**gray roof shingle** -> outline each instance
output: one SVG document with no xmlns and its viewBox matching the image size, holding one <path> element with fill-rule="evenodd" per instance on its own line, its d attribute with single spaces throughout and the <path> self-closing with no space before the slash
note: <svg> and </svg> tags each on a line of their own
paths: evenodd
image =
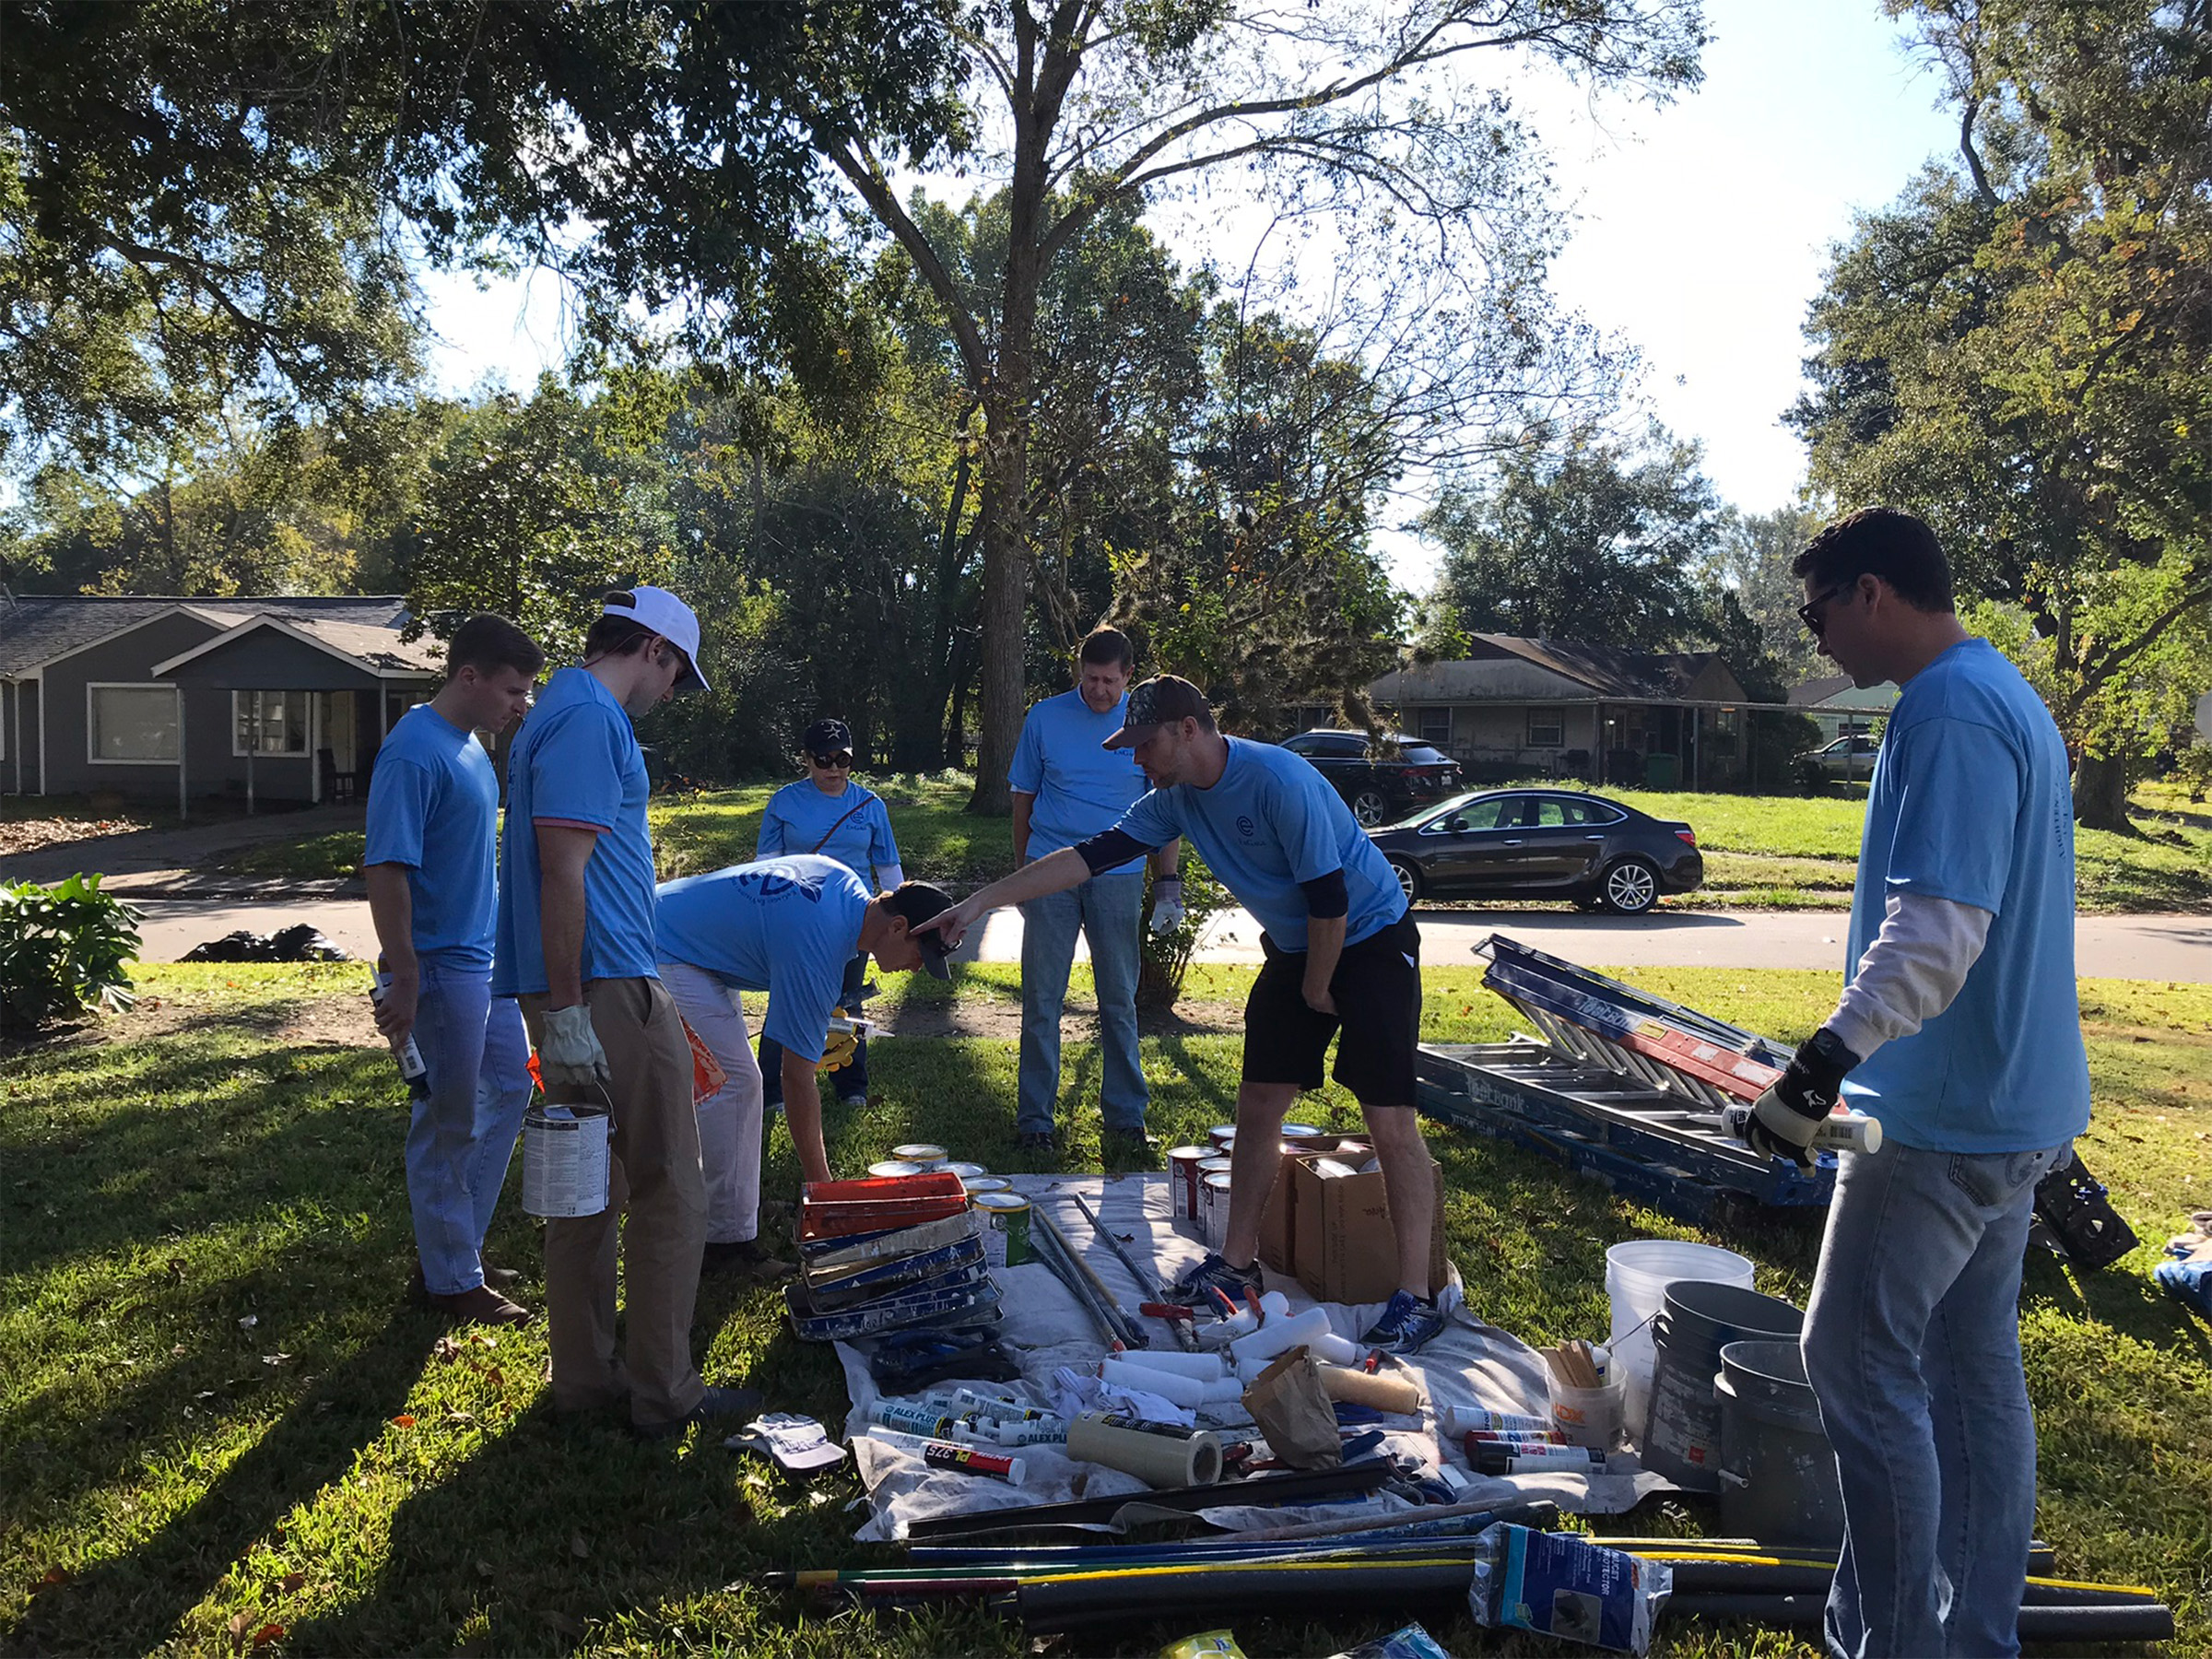
<svg viewBox="0 0 2212 1659">
<path fill-rule="evenodd" d="M 404 599 L 396 595 L 187 598 L 155 596 L 0 595 L 0 677 L 17 677 L 54 658 L 144 622 L 177 606 L 185 606 L 220 628 L 232 628 L 254 616 L 272 616 L 303 623 L 319 621 L 394 630 L 407 617 Z"/>
</svg>

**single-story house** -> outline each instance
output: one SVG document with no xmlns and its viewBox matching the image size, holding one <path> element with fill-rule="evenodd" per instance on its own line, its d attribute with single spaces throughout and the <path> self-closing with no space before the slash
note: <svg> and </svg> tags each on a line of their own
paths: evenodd
<svg viewBox="0 0 2212 1659">
<path fill-rule="evenodd" d="M 195 796 L 300 804 L 362 796 L 383 734 L 406 709 L 429 698 L 442 677 L 443 649 L 434 639 L 401 640 L 408 612 L 399 596 L 198 598 L 10 595 L 0 590 L 0 790 L 18 794 L 114 794 L 141 800 L 174 800 L 182 814 Z"/>
<path fill-rule="evenodd" d="M 1887 682 L 1869 688 L 1858 688 L 1849 676 L 1836 675 L 1807 679 L 1790 689 L 1788 702 L 1819 724 L 1823 745 L 1841 736 L 1870 735 L 1889 717 L 1899 694 L 1896 685 Z"/>
<path fill-rule="evenodd" d="M 1411 666 L 1376 679 L 1368 689 L 1372 700 L 1395 710 L 1401 730 L 1457 758 L 1472 782 L 1545 775 L 1623 786 L 1712 788 L 1737 782 L 1745 767 L 1744 717 L 1753 705 L 1732 670 L 1716 653 L 1645 653 L 1587 643 L 1477 633 L 1465 659 Z"/>
</svg>

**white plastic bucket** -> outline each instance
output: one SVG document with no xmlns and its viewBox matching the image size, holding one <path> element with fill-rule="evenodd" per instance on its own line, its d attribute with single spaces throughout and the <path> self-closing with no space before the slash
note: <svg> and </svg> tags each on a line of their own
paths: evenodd
<svg viewBox="0 0 2212 1659">
<path fill-rule="evenodd" d="M 1735 1252 L 1701 1243 L 1665 1240 L 1635 1240 L 1608 1249 L 1606 1285 L 1611 1306 L 1610 1347 L 1614 1379 L 1625 1384 L 1624 1422 L 1627 1432 L 1641 1443 L 1647 1423 L 1655 1350 L 1650 1321 L 1661 1309 L 1666 1286 L 1683 1278 L 1752 1287 L 1755 1264 Z"/>
<path fill-rule="evenodd" d="M 610 1172 L 609 1144 L 610 1117 L 605 1110 L 590 1106 L 540 1105 L 530 1108 L 524 1121 L 523 1207 L 527 1214 L 551 1218 L 577 1218 L 600 1214 L 607 1207 Z"/>
</svg>

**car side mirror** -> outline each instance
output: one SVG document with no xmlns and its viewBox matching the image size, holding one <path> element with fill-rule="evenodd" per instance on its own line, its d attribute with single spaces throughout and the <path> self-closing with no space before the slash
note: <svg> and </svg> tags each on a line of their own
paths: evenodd
<svg viewBox="0 0 2212 1659">
<path fill-rule="evenodd" d="M 1454 814 L 1446 821 L 1445 828 L 1449 833 L 1466 833 L 1469 827 L 1464 816 Z"/>
</svg>

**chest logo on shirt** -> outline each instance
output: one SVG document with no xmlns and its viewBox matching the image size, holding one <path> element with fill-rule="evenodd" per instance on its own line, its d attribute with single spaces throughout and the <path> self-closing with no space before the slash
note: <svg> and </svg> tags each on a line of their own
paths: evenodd
<svg viewBox="0 0 2212 1659">
<path fill-rule="evenodd" d="M 1235 826 L 1241 839 L 1251 841 L 1256 838 L 1257 828 L 1253 819 L 1250 816 L 1241 815 L 1235 819 Z"/>
</svg>

